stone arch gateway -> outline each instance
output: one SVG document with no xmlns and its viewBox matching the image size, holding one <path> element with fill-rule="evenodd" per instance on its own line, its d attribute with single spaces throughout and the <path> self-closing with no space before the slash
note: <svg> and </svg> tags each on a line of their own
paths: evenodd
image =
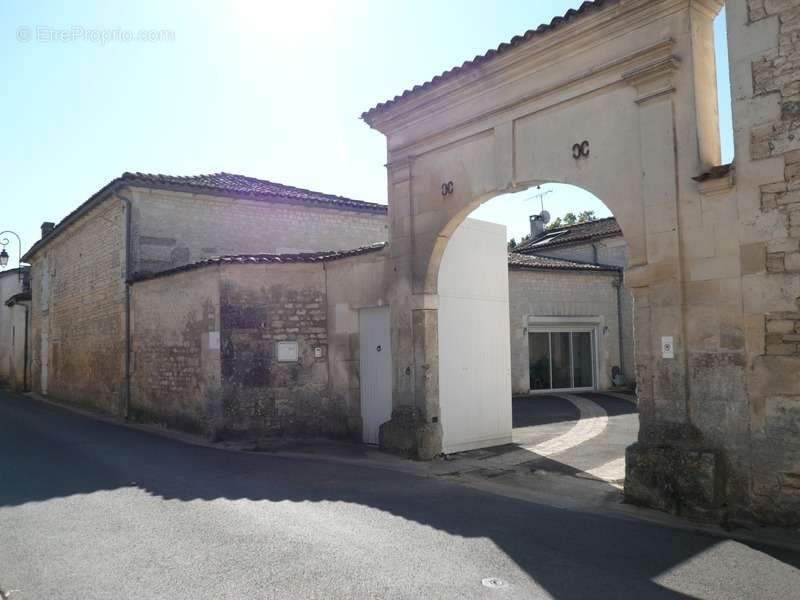
<svg viewBox="0 0 800 600">
<path fill-rule="evenodd" d="M 766 444 L 769 426 L 794 432 L 800 425 L 800 348 L 785 336 L 781 356 L 769 356 L 767 325 L 773 314 L 783 314 L 781 328 L 800 326 L 798 276 L 785 272 L 773 279 L 766 263 L 777 226 L 786 249 L 797 248 L 800 227 L 791 230 L 790 217 L 764 213 L 760 187 L 784 181 L 784 155 L 756 156 L 750 147 L 755 124 L 781 118 L 775 98 L 760 100 L 747 70 L 757 55 L 778 47 L 778 15 L 755 22 L 746 0 L 728 1 L 729 46 L 733 75 L 737 170 L 720 164 L 713 21 L 722 7 L 721 0 L 596 0 L 366 112 L 363 120 L 387 136 L 388 149 L 393 375 L 393 417 L 382 428 L 382 445 L 428 459 L 441 451 L 441 426 L 438 400 L 437 269 L 450 235 L 474 208 L 491 197 L 547 181 L 568 183 L 590 190 L 612 210 L 630 248 L 630 266 L 624 275 L 635 301 L 635 355 L 641 423 L 640 441 L 629 449 L 626 490 L 629 500 L 718 519 L 744 513 L 771 522 L 797 522 L 800 505 L 800 462 L 797 436 Z"/>
</svg>

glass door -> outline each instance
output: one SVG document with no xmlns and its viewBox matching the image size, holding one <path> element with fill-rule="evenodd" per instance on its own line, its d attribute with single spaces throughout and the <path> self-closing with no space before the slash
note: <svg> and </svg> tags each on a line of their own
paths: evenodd
<svg viewBox="0 0 800 600">
<path fill-rule="evenodd" d="M 531 390 L 590 389 L 594 387 L 593 331 L 589 330 L 564 330 L 554 331 L 535 331 L 529 333 L 529 369 Z"/>
</svg>

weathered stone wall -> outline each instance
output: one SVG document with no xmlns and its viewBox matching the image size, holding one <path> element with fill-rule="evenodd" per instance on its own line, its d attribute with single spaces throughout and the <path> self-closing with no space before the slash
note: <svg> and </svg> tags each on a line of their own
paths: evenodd
<svg viewBox="0 0 800 600">
<path fill-rule="evenodd" d="M 800 4 L 795 0 L 740 0 L 728 3 L 728 23 L 736 147 L 736 184 L 740 225 L 743 304 L 746 322 L 746 382 L 750 413 L 749 430 L 750 511 L 763 520 L 784 523 L 800 523 L 800 326 L 800 148 Z"/>
<path fill-rule="evenodd" d="M 132 351 L 131 396 L 128 413 L 131 419 L 213 436 L 219 427 L 222 413 L 220 367 L 219 274 L 218 268 L 208 268 L 135 283 L 132 288 Z"/>
<path fill-rule="evenodd" d="M 5 383 L 16 389 L 22 389 L 24 382 L 25 343 L 26 332 L 25 309 L 24 305 L 9 307 L 4 304 L 10 297 L 22 291 L 23 284 L 18 271 L 16 269 L 0 273 L 0 383 Z"/>
<path fill-rule="evenodd" d="M 536 271 L 511 269 L 509 273 L 509 287 L 512 389 L 515 394 L 527 393 L 529 389 L 529 349 L 528 326 L 530 317 L 558 317 L 568 322 L 571 317 L 596 318 L 598 341 L 598 387 L 602 389 L 611 387 L 611 367 L 619 364 L 619 324 L 617 308 L 617 287 L 619 276 L 615 273 L 588 273 L 576 271 Z M 628 381 L 632 381 L 632 362 L 625 365 L 625 374 Z"/>
<path fill-rule="evenodd" d="M 124 308 L 125 304 L 124 259 L 125 216 L 122 203 L 112 200 L 99 205 L 78 219 L 69 229 L 58 236 L 32 258 L 31 367 L 32 389 L 60 400 L 93 408 L 104 412 L 120 414 L 123 406 L 124 370 Z"/>
<path fill-rule="evenodd" d="M 387 240 L 387 214 L 280 203 L 138 188 L 133 188 L 134 218 L 133 271 L 157 272 L 212 256 L 254 253 L 291 253 L 350 249 Z"/>
<path fill-rule="evenodd" d="M 328 343 L 324 268 L 321 263 L 320 264 L 227 266 L 222 269 L 220 286 L 221 370 L 223 409 L 220 435 L 227 436 L 322 435 L 340 437 L 348 434 L 345 408 L 341 400 L 331 399 L 328 388 Z M 296 341 L 300 349 L 297 362 L 278 362 L 276 345 L 283 341 Z M 315 356 L 315 348 L 319 348 L 322 356 Z"/>
<path fill-rule="evenodd" d="M 623 237 L 619 236 L 590 242 L 554 248 L 536 253 L 540 255 L 586 262 L 592 262 L 624 268 L 628 268 L 629 258 L 628 247 Z M 634 351 L 633 308 L 633 296 L 630 290 L 623 286 L 620 292 L 620 297 L 622 317 L 623 371 L 627 383 L 633 384 L 635 380 Z"/>
<path fill-rule="evenodd" d="M 388 250 L 325 263 L 327 286 L 327 320 L 329 336 L 329 380 L 331 399 L 337 404 L 345 407 L 349 431 L 355 440 L 361 441 L 360 365 L 359 309 L 387 305 L 391 278 L 388 260 Z"/>
</svg>

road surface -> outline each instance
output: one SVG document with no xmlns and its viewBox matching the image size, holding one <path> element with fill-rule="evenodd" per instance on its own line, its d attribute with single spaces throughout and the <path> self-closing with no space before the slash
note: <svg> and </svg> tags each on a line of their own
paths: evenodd
<svg viewBox="0 0 800 600">
<path fill-rule="evenodd" d="M 389 470 L 256 453 L 238 453 L 197 446 L 98 421 L 23 397 L 0 392 L 0 589 L 15 599 L 163 599 L 510 598 L 794 598 L 800 588 L 800 554 L 755 546 L 649 523 L 572 512 L 495 495 L 434 477 L 424 478 Z"/>
</svg>

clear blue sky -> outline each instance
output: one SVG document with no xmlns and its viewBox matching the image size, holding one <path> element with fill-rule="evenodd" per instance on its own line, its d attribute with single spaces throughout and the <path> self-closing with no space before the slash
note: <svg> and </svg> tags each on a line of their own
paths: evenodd
<svg viewBox="0 0 800 600">
<path fill-rule="evenodd" d="M 385 139 L 357 118 L 365 109 L 581 4 L 578 0 L 506 0 L 502 2 L 471 0 L 383 2 L 364 0 L 292 2 L 5 2 L 0 5 L 0 53 L 1 73 L 0 150 L 6 191 L 0 205 L 0 228 L 18 231 L 26 249 L 38 238 L 41 221 L 58 221 L 106 183 L 126 170 L 181 175 L 228 171 L 371 201 L 386 202 Z M 538 210 L 536 203 L 497 198 L 475 215 L 505 223 L 517 238 L 528 229 L 527 215 Z M 546 205 L 555 216 L 589 208 L 608 215 L 599 200 L 572 188 L 554 186 Z M 166 30 L 174 33 L 172 41 L 135 42 L 43 39 L 63 29 L 80 38 L 78 27 L 95 38 L 142 30 Z M 730 123 L 730 102 L 726 95 L 720 103 L 724 123 Z M 731 158 L 731 141 L 724 139 L 725 158 Z M 727 65 L 719 71 L 727 89 Z M 16 248 L 9 249 L 16 267 Z"/>
</svg>

